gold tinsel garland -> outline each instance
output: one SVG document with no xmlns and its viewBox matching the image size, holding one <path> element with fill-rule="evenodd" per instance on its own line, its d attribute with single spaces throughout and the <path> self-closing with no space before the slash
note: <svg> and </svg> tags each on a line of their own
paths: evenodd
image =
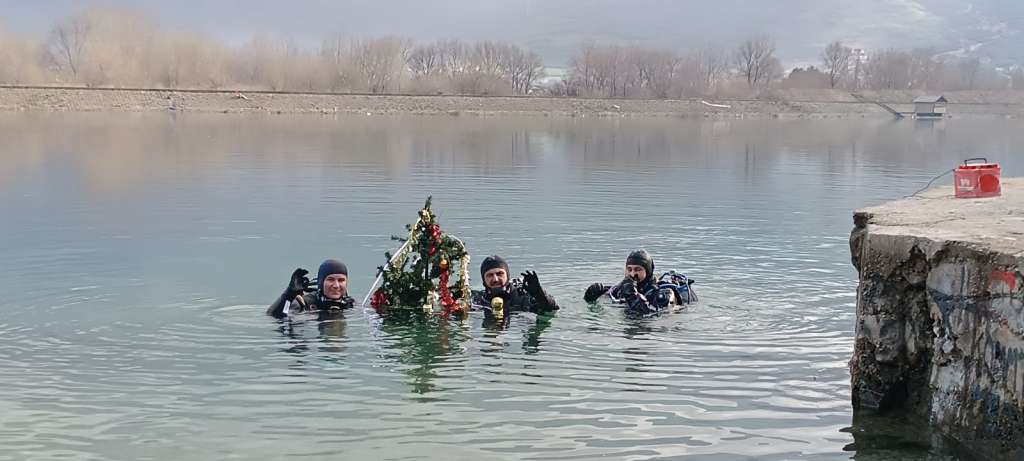
<svg viewBox="0 0 1024 461">
<path fill-rule="evenodd" d="M 389 307 L 415 307 L 393 305 L 403 300 L 407 303 L 420 297 L 424 312 L 433 313 L 435 305 L 440 304 L 444 316 L 454 313 L 467 313 L 470 307 L 469 272 L 469 255 L 460 239 L 450 235 L 442 234 L 430 210 L 429 197 L 414 223 L 409 226 L 409 234 L 404 243 L 380 270 L 377 281 L 382 281 L 382 285 L 376 291 L 372 291 L 372 305 L 379 310 Z M 447 281 L 452 270 L 450 259 L 459 259 L 459 282 L 453 287 L 448 285 Z M 413 252 L 419 253 L 419 258 L 413 262 L 413 267 L 407 270 L 405 266 Z M 459 293 L 457 301 L 451 292 L 451 288 L 457 289 Z M 416 294 L 419 290 L 423 290 L 425 285 L 431 285 L 426 293 Z"/>
</svg>

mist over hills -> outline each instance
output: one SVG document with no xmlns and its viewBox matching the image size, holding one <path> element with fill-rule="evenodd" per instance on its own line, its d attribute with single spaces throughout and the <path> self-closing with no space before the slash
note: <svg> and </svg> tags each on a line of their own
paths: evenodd
<svg viewBox="0 0 1024 461">
<path fill-rule="evenodd" d="M 712 41 L 728 48 L 752 33 L 765 32 L 775 39 L 780 59 L 788 67 L 818 63 L 821 50 L 830 41 L 841 40 L 852 46 L 866 49 L 931 47 L 950 56 L 979 56 L 998 67 L 1024 63 L 1024 2 L 1015 0 L 760 0 L 431 0 L 395 0 L 371 2 L 352 0 L 298 0 L 290 2 L 267 0 L 176 1 L 136 0 L 22 2 L 15 0 L 0 0 L 0 26 L 42 36 L 57 19 L 90 6 L 127 8 L 158 18 L 164 27 L 194 30 L 231 43 L 241 43 L 257 33 L 285 37 L 313 47 L 329 36 L 361 37 L 394 34 L 424 40 L 443 38 L 496 39 L 514 42 L 539 52 L 549 66 L 564 66 L 582 42 L 636 44 L 681 49 Z"/>
</svg>

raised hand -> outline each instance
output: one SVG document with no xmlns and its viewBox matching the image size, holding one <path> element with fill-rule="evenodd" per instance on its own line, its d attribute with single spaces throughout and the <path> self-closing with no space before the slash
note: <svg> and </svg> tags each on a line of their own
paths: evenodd
<svg viewBox="0 0 1024 461">
<path fill-rule="evenodd" d="M 539 300 L 544 299 L 545 295 L 536 272 L 534 271 L 526 271 L 521 274 L 523 281 L 523 287 L 534 299 Z"/>
<path fill-rule="evenodd" d="M 634 297 L 638 295 L 638 290 L 636 280 L 630 277 L 626 277 L 620 284 L 619 289 L 619 296 L 622 298 L 629 299 Z"/>
<path fill-rule="evenodd" d="M 289 284 L 285 291 L 285 298 L 290 299 L 301 294 L 306 288 L 310 282 L 307 276 L 309 272 L 306 269 L 298 268 L 292 273 Z"/>
</svg>

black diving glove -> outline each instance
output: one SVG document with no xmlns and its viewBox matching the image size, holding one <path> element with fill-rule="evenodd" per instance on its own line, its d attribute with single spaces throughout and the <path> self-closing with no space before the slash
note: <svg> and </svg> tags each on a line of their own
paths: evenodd
<svg viewBox="0 0 1024 461">
<path fill-rule="evenodd" d="M 626 277 L 620 284 L 618 293 L 619 297 L 627 300 L 635 298 L 639 294 L 636 281 L 630 277 Z"/>
<path fill-rule="evenodd" d="M 524 288 L 528 294 L 538 301 L 543 301 L 545 298 L 545 294 L 538 277 L 535 271 L 526 271 L 521 274 Z"/>
<path fill-rule="evenodd" d="M 589 303 L 595 302 L 599 298 L 607 292 L 608 288 L 606 285 L 599 283 L 592 283 L 586 290 L 584 296 L 584 300 Z"/>
<path fill-rule="evenodd" d="M 284 293 L 285 300 L 289 300 L 303 293 L 310 282 L 306 276 L 309 272 L 303 268 L 298 268 L 292 273 L 289 284 Z"/>
</svg>

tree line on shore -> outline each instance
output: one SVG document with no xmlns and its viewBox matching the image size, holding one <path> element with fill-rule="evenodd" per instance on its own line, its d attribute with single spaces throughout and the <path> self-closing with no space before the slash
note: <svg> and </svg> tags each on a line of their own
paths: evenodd
<svg viewBox="0 0 1024 461">
<path fill-rule="evenodd" d="M 774 89 L 913 90 L 931 91 L 1024 89 L 1024 69 L 995 69 L 979 57 L 943 55 L 930 48 L 858 50 L 836 40 L 821 51 L 818 64 L 784 71 L 771 36 L 756 34 L 729 48 L 707 42 L 690 48 L 588 43 L 578 46 L 562 75 L 546 76 L 544 64 L 537 53 L 514 44 L 488 40 L 470 42 L 454 39 L 422 43 L 395 36 L 358 39 L 335 37 L 323 40 L 319 47 L 303 47 L 294 42 L 257 35 L 240 46 L 231 46 L 195 33 L 166 30 L 150 17 L 119 10 L 89 9 L 55 22 L 44 39 L 35 39 L 12 33 L 0 24 L 0 84 L 81 85 L 92 87 L 143 87 L 213 89 L 257 89 L 295 91 L 425 94 L 524 95 L 630 98 L 743 97 L 762 95 Z"/>
</svg>

